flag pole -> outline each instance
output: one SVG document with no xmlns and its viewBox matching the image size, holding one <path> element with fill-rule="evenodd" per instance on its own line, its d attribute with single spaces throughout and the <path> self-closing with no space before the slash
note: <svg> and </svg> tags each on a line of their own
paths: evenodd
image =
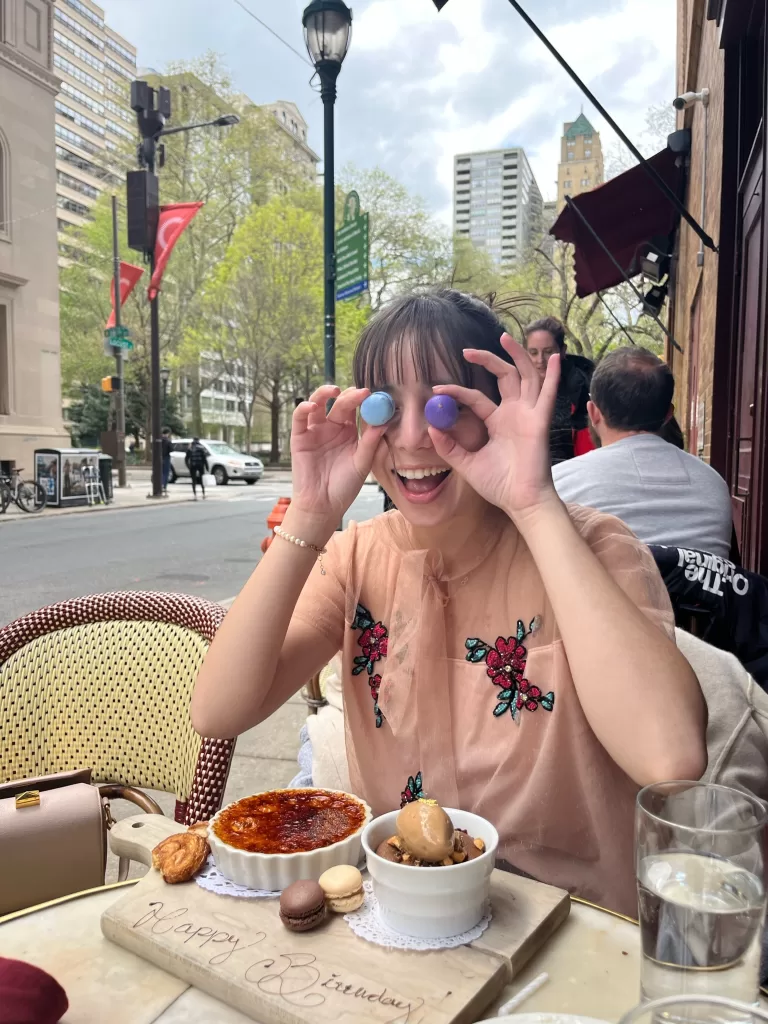
<svg viewBox="0 0 768 1024">
<path fill-rule="evenodd" d="M 124 352 L 122 347 L 114 348 L 116 371 L 119 383 L 115 396 L 116 442 L 116 456 L 118 475 L 118 487 L 125 488 L 127 484 L 125 441 L 125 401 L 124 378 Z M 117 196 L 113 193 L 112 200 L 114 303 L 115 326 L 121 326 L 121 276 L 118 227 Z"/>
</svg>

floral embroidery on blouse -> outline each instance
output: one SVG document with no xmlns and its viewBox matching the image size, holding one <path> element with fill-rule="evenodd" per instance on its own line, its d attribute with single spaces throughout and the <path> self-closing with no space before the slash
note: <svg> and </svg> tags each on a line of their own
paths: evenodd
<svg viewBox="0 0 768 1024">
<path fill-rule="evenodd" d="M 422 772 L 420 771 L 414 776 L 409 776 L 407 784 L 401 795 L 401 801 L 400 805 L 401 809 L 408 804 L 425 798 L 422 782 Z"/>
<path fill-rule="evenodd" d="M 487 674 L 495 685 L 500 688 L 496 696 L 497 703 L 493 711 L 494 717 L 500 717 L 509 711 L 514 721 L 518 721 L 519 714 L 524 709 L 533 712 L 541 707 L 549 712 L 553 711 L 555 696 L 553 692 L 545 694 L 539 687 L 532 684 L 524 677 L 528 653 L 523 641 L 540 627 L 540 618 L 536 616 L 527 630 L 522 620 L 518 620 L 516 635 L 508 638 L 499 637 L 493 646 L 478 638 L 468 638 L 465 642 L 467 660 L 474 663 L 485 662 Z"/>
<path fill-rule="evenodd" d="M 371 614 L 362 604 L 358 604 L 351 629 L 362 631 L 357 641 L 363 652 L 354 658 L 353 675 L 358 675 L 365 671 L 372 677 L 369 682 L 374 708 L 376 728 L 381 728 L 384 718 L 378 703 L 379 692 L 381 683 L 381 675 L 373 675 L 374 664 L 388 655 L 388 629 L 380 622 L 375 622 Z"/>
<path fill-rule="evenodd" d="M 369 682 L 371 694 L 374 704 L 374 710 L 376 729 L 381 728 L 384 718 L 378 703 L 379 692 L 382 680 L 380 675 L 378 674 L 371 678 Z"/>
</svg>

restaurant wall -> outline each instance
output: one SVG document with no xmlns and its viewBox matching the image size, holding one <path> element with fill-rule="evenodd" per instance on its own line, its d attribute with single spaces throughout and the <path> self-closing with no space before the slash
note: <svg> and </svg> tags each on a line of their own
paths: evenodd
<svg viewBox="0 0 768 1024">
<path fill-rule="evenodd" d="M 685 434 L 688 450 L 709 462 L 712 452 L 712 411 L 718 290 L 718 255 L 704 249 L 703 266 L 698 265 L 701 245 L 698 237 L 686 223 L 681 224 L 672 325 L 675 338 L 683 349 L 683 354 L 669 347 L 668 358 L 676 378 L 675 401 L 677 417 Z M 711 91 L 708 111 L 699 103 L 678 114 L 677 127 L 691 129 L 691 150 L 686 205 L 696 219 L 700 221 L 705 149 L 705 116 L 708 117 L 706 152 L 706 189 L 703 225 L 715 242 L 719 240 L 722 183 L 724 95 L 724 60 L 716 24 L 705 17 L 706 0 L 678 0 L 677 93 L 697 92 L 706 87 Z"/>
</svg>

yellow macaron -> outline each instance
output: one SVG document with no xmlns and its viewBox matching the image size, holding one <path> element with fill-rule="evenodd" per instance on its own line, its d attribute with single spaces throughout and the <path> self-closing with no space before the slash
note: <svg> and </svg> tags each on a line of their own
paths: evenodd
<svg viewBox="0 0 768 1024">
<path fill-rule="evenodd" d="M 327 870 L 321 875 L 318 881 L 324 893 L 327 908 L 336 913 L 348 913 L 358 909 L 362 905 L 364 897 L 362 875 L 358 869 L 350 865 L 338 865 Z"/>
</svg>

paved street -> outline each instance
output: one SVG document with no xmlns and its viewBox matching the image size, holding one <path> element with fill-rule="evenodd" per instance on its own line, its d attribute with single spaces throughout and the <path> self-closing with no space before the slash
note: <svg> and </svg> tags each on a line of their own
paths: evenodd
<svg viewBox="0 0 768 1024">
<path fill-rule="evenodd" d="M 0 625 L 44 605 L 70 597 L 119 589 L 169 590 L 201 595 L 220 602 L 237 595 L 261 555 L 259 544 L 267 532 L 266 518 L 279 496 L 291 496 L 289 473 L 279 479 L 264 480 L 252 487 L 236 484 L 220 489 L 207 501 L 172 503 L 120 510 L 103 509 L 62 516 L 43 515 L 0 522 Z M 376 486 L 367 485 L 350 512 L 350 518 L 367 519 L 381 511 L 383 502 Z M 188 483 L 171 486 L 171 494 L 191 491 Z"/>
</svg>

